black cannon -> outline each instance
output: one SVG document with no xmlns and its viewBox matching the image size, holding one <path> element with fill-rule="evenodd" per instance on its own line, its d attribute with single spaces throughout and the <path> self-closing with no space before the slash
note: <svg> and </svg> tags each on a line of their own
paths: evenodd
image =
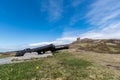
<svg viewBox="0 0 120 80">
<path fill-rule="evenodd" d="M 44 46 L 40 47 L 31 49 L 29 48 L 23 50 L 17 51 L 15 56 L 17 57 L 20 56 L 24 56 L 25 53 L 37 52 L 39 54 L 43 54 L 48 51 L 51 51 L 54 55 L 54 52 L 59 51 L 57 50 L 68 49 L 69 48 L 68 45 L 60 45 L 56 46 L 52 44 Z"/>
</svg>

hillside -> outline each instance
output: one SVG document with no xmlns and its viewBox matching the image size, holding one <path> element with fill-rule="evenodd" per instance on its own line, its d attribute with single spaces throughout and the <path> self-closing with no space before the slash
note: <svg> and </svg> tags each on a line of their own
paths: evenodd
<svg viewBox="0 0 120 80">
<path fill-rule="evenodd" d="M 89 60 L 95 62 L 97 64 L 104 66 L 113 70 L 119 73 L 120 71 L 120 40 L 116 39 L 91 39 L 85 38 L 87 39 L 81 39 L 80 41 L 79 37 L 77 40 L 70 44 L 70 49 L 69 51 L 73 53 L 75 55 L 77 56 L 75 57 L 83 58 L 87 60 Z"/>
<path fill-rule="evenodd" d="M 77 41 L 76 41 L 71 44 L 70 43 L 70 48 L 76 48 L 77 51 L 81 50 L 90 51 L 101 53 L 105 53 L 116 54 L 120 54 L 120 40 L 116 39 L 87 39 L 89 38 L 83 39 L 79 39 L 78 37 Z"/>
</svg>

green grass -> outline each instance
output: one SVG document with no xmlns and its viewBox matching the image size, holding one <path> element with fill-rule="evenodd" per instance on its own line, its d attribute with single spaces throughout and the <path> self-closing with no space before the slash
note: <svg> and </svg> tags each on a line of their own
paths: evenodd
<svg viewBox="0 0 120 80">
<path fill-rule="evenodd" d="M 0 80 L 120 80 L 120 76 L 115 75 L 112 71 L 104 67 L 99 66 L 94 63 L 93 62 L 78 58 L 76 58 L 73 54 L 66 52 L 58 52 L 55 56 L 46 58 L 44 58 L 37 60 L 27 62 L 12 64 L 0 65 Z M 39 67 L 37 70 L 36 67 Z"/>
</svg>

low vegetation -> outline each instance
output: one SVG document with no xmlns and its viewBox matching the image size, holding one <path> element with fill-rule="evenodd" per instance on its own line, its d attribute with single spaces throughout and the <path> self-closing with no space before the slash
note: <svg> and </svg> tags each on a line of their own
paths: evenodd
<svg viewBox="0 0 120 80">
<path fill-rule="evenodd" d="M 107 68 L 103 66 L 98 65 L 91 60 L 90 62 L 90 60 L 78 57 L 75 57 L 79 54 L 69 53 L 71 52 L 61 51 L 63 52 L 59 52 L 52 57 L 43 58 L 38 60 L 33 60 L 28 62 L 18 63 L 12 64 L 0 65 L 0 80 L 120 80 L 120 76 L 115 73 L 110 69 Z"/>
<path fill-rule="evenodd" d="M 106 40 L 102 39 L 104 40 L 100 39 L 102 40 L 97 39 L 99 40 L 87 39 L 81 39 L 83 40 L 76 41 L 71 44 L 72 48 L 76 48 L 75 47 L 79 50 L 91 51 L 99 53 L 103 53 L 116 54 L 120 54 L 120 40 L 109 40 L 111 39 Z"/>
<path fill-rule="evenodd" d="M 8 52 L 0 53 L 0 58 L 3 58 L 15 56 L 16 52 L 12 51 L 14 52 Z"/>
<path fill-rule="evenodd" d="M 2 58 L 11 57 L 14 55 L 2 55 L 4 54 L 0 55 L 0 60 Z"/>
</svg>

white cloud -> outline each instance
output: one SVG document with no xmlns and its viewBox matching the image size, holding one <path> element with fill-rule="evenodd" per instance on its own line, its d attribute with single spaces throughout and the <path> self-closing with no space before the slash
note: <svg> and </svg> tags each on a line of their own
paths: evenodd
<svg viewBox="0 0 120 80">
<path fill-rule="evenodd" d="M 70 43 L 76 40 L 76 37 L 62 37 L 64 38 L 59 38 L 54 41 L 48 42 L 43 42 L 37 43 L 29 44 L 30 47 L 41 46 L 51 44 L 57 45 L 66 44 Z"/>
<path fill-rule="evenodd" d="M 28 47 L 28 45 L 12 45 L 6 46 L 2 45 L 4 46 L 0 46 L 0 51 L 4 52 L 9 51 L 15 51 L 24 49 Z"/>
<path fill-rule="evenodd" d="M 62 2 L 63 4 L 62 0 L 57 1 L 55 0 L 50 0 L 49 5 L 50 3 L 49 10 L 49 20 L 59 20 L 57 19 L 61 18 L 62 12 Z"/>
<path fill-rule="evenodd" d="M 29 44 L 29 46 L 33 46 L 44 45 L 51 44 L 51 42 L 40 42 L 42 43 L 37 43 Z"/>
<path fill-rule="evenodd" d="M 103 38 L 105 39 L 108 38 L 106 39 L 111 38 L 115 38 L 120 39 L 120 16 L 119 18 L 120 14 L 120 1 L 118 0 L 97 0 L 97 1 L 92 4 L 91 3 L 90 9 L 86 15 L 87 20 L 88 18 L 88 23 L 92 24 L 92 25 L 96 26 L 95 28 L 90 31 L 80 35 L 83 38 L 97 38 L 102 39 L 100 38 L 104 39 Z"/>
<path fill-rule="evenodd" d="M 48 16 L 47 17 L 50 22 L 59 20 L 62 16 L 63 9 L 62 11 L 63 4 L 63 0 L 52 0 L 44 1 L 45 0 L 41 1 L 41 11 L 47 13 Z"/>
<path fill-rule="evenodd" d="M 57 41 L 64 41 L 62 42 L 67 41 L 72 41 L 76 40 L 76 37 L 65 37 L 57 39 Z"/>
<path fill-rule="evenodd" d="M 74 30 L 74 28 L 69 28 L 65 29 L 62 35 L 62 37 L 76 37 L 80 35 L 81 32 L 82 34 L 82 31 L 80 30 Z"/>
<path fill-rule="evenodd" d="M 35 43 L 29 44 L 30 47 L 34 47 L 39 46 L 51 44 L 58 45 L 64 44 L 68 44 L 76 40 L 81 31 L 79 30 L 72 30 L 72 31 L 68 29 L 66 29 L 63 33 L 61 38 L 57 38 L 56 40 L 52 41 L 45 42 Z"/>
<path fill-rule="evenodd" d="M 115 20 L 119 15 L 120 17 L 120 8 L 119 4 L 120 6 L 120 1 L 118 0 L 97 0 L 97 1 L 93 3 L 90 7 L 90 10 L 86 16 L 89 20 L 87 21 L 90 23 L 94 25 L 100 25 L 112 20 L 112 22 L 114 18 Z"/>
</svg>

